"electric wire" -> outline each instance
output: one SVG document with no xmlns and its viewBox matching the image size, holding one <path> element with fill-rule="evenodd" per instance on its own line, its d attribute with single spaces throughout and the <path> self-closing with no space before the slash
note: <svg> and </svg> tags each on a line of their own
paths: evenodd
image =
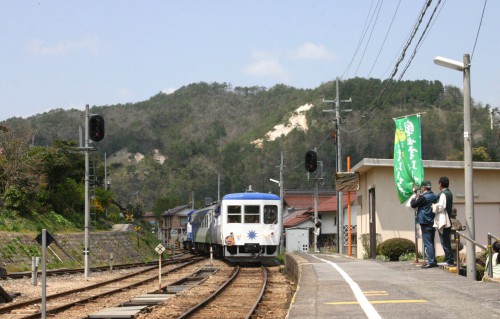
<svg viewBox="0 0 500 319">
<path fill-rule="evenodd" d="M 413 52 L 406 64 L 398 79 L 388 92 L 388 94 L 392 93 L 397 87 L 410 65 L 417 53 L 428 33 L 427 31 L 431 29 L 435 21 L 434 17 L 436 13 L 438 8 L 443 8 L 438 6 L 440 5 L 442 0 L 439 0 L 432 13 L 424 29 L 421 34 L 420 38 L 416 44 Z M 440 12 L 440 11 L 439 9 L 436 19 Z"/>
<path fill-rule="evenodd" d="M 439 6 L 440 5 L 442 0 L 439 0 L 432 13 L 418 41 L 415 46 L 414 50 L 412 54 L 400 75 L 398 79 L 398 83 L 400 81 L 411 64 L 423 41 L 427 34 L 427 31 L 431 29 L 430 28 L 435 20 L 433 19 Z"/>
<path fill-rule="evenodd" d="M 372 0 L 367 16 L 365 19 L 365 23 L 361 34 L 360 39 L 353 55 L 346 69 L 340 78 L 342 78 L 348 73 L 355 58 L 363 42 L 365 36 L 368 29 L 369 24 L 368 22 L 370 17 L 374 2 L 374 0 Z"/>
<path fill-rule="evenodd" d="M 383 0 L 377 3 L 377 5 L 375 9 L 376 12 L 375 19 L 372 26 L 370 34 L 367 41 L 362 55 L 359 62 L 356 70 L 354 74 L 354 76 L 355 78 L 357 74 L 366 53 L 366 51 L 370 43 L 373 33 L 374 30 L 377 23 L 380 12 L 381 9 L 383 4 Z M 370 19 L 373 20 L 373 16 L 372 15 L 372 19 Z M 371 21 L 370 20 L 370 25 L 371 23 Z M 377 9 L 378 6 L 378 11 Z"/>
<path fill-rule="evenodd" d="M 399 70 L 399 66 L 405 58 L 406 53 L 414 38 L 432 1 L 433 0 L 428 0 L 425 5 L 419 17 L 416 25 L 413 30 L 409 39 L 405 45 L 399 58 L 389 78 L 385 81 L 386 83 L 378 95 L 372 102 L 368 110 L 364 112 L 360 118 L 355 121 L 347 121 L 343 124 L 356 124 L 365 119 L 371 114 L 371 119 L 373 119 L 376 114 L 372 112 L 381 100 L 383 96 L 387 96 L 387 93 L 393 92 L 400 82 L 411 64 L 418 51 L 422 45 L 433 26 L 443 7 L 447 0 L 444 0 L 442 5 L 440 7 L 442 0 L 439 0 L 426 24 L 426 25 L 410 57 L 398 78 L 398 80 L 394 82 L 393 80 Z M 471 57 L 471 62 L 475 51 L 481 29 L 482 23 L 484 16 L 487 0 L 485 0 L 472 52 Z M 348 129 L 343 125 L 338 127 L 338 129 L 348 133 L 352 133 L 360 130 L 363 127 L 359 126 L 354 129 Z M 377 56 L 377 60 L 382 48 L 382 46 Z M 390 84 L 394 84 L 392 88 Z M 370 75 L 373 68 L 373 65 L 370 73 Z M 395 14 L 393 18 L 394 21 Z M 387 39 L 388 32 L 386 36 Z M 370 121 L 365 122 L 369 123 Z"/>
<path fill-rule="evenodd" d="M 484 3 L 481 17 L 477 33 L 472 52 L 470 59 L 471 63 L 472 61 L 472 60 L 475 50 L 478 39 L 482 24 L 483 19 L 486 6 L 487 2 L 487 0 L 485 0 Z"/>
<path fill-rule="evenodd" d="M 388 89 L 399 69 L 399 65 L 402 63 L 406 56 L 406 52 L 413 41 L 421 25 L 429 7 L 431 6 L 432 0 L 427 0 L 423 7 L 411 34 L 405 45 L 397 62 L 389 78 L 385 80 L 385 85 L 373 101 L 367 111 L 364 112 L 360 118 L 354 121 L 344 123 L 352 125 L 358 123 L 365 118 L 367 114 L 373 111 L 384 95 Z"/>
<path fill-rule="evenodd" d="M 401 0 L 399 0 L 398 4 L 395 11 L 394 12 L 393 16 L 388 29 L 385 36 L 383 41 L 381 45 L 377 55 L 370 70 L 368 74 L 368 78 L 369 78 L 376 64 L 384 46 L 390 32 L 392 28 L 392 26 L 396 16 L 399 9 L 400 3 L 401 5 Z"/>
</svg>

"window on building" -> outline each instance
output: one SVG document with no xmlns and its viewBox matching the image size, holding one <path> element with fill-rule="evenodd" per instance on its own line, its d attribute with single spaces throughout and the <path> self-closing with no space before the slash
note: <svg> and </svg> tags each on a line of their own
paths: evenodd
<svg viewBox="0 0 500 319">
<path fill-rule="evenodd" d="M 264 216 L 263 216 L 265 225 L 266 224 L 272 224 L 277 223 L 278 213 L 278 206 L 274 205 L 265 205 L 264 208 Z"/>
<path fill-rule="evenodd" d="M 228 217 L 227 223 L 241 223 L 241 218 L 242 210 L 240 205 L 229 205 L 227 208 L 227 219 Z"/>
<path fill-rule="evenodd" d="M 246 206 L 245 207 L 245 214 L 244 223 L 260 223 L 260 206 L 252 205 L 248 205 Z"/>
</svg>

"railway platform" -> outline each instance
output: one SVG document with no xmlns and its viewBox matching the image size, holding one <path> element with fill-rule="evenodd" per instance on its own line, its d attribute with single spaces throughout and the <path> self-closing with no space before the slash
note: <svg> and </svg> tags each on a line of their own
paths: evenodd
<svg viewBox="0 0 500 319">
<path fill-rule="evenodd" d="M 374 260 L 360 260 L 340 255 L 315 253 L 287 254 L 286 271 L 297 279 L 297 288 L 288 312 L 287 319 L 330 318 L 385 318 L 389 319 L 402 318 L 407 319 L 418 318 L 435 319 L 468 318 L 481 319 L 500 318 L 500 282 L 486 282 L 474 281 L 442 268 L 423 269 L 414 262 L 386 262 Z"/>
</svg>

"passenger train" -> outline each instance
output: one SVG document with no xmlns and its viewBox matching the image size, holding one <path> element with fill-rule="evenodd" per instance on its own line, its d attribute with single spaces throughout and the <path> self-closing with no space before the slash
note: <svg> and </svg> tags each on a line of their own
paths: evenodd
<svg viewBox="0 0 500 319">
<path fill-rule="evenodd" d="M 276 261 L 281 235 L 280 219 L 281 215 L 281 204 L 279 196 L 267 193 L 247 192 L 245 193 L 236 193 L 225 195 L 221 201 L 188 214 L 187 235 L 184 243 L 186 247 L 197 252 L 208 253 L 212 252 L 216 257 L 220 257 L 233 262 L 250 262 L 271 263 Z"/>
</svg>

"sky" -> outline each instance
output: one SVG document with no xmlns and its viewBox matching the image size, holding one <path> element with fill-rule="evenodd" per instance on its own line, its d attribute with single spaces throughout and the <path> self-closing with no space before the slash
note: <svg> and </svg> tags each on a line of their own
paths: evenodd
<svg viewBox="0 0 500 319">
<path fill-rule="evenodd" d="M 200 82 L 225 82 L 234 86 L 263 86 L 269 88 L 277 84 L 284 84 L 298 88 L 314 88 L 337 77 L 344 79 L 356 77 L 388 79 L 413 32 L 426 0 L 313 0 L 249 0 L 245 1 L 225 0 L 155 0 L 133 1 L 127 0 L 87 1 L 47 0 L 0 0 L 0 121 L 13 117 L 27 117 L 59 108 L 84 110 L 86 104 L 100 106 L 143 101 L 160 92 L 170 93 L 183 86 Z M 436 55 L 463 62 L 463 54 L 471 54 L 471 93 L 474 101 L 500 108 L 500 64 L 493 60 L 500 51 L 500 1 L 488 0 L 481 21 L 485 0 L 433 0 L 395 76 L 397 80 L 416 49 L 415 55 L 401 80 L 437 80 L 463 89 L 463 74 L 435 65 L 433 60 Z M 439 1 L 440 3 L 425 36 L 420 36 Z"/>
</svg>

